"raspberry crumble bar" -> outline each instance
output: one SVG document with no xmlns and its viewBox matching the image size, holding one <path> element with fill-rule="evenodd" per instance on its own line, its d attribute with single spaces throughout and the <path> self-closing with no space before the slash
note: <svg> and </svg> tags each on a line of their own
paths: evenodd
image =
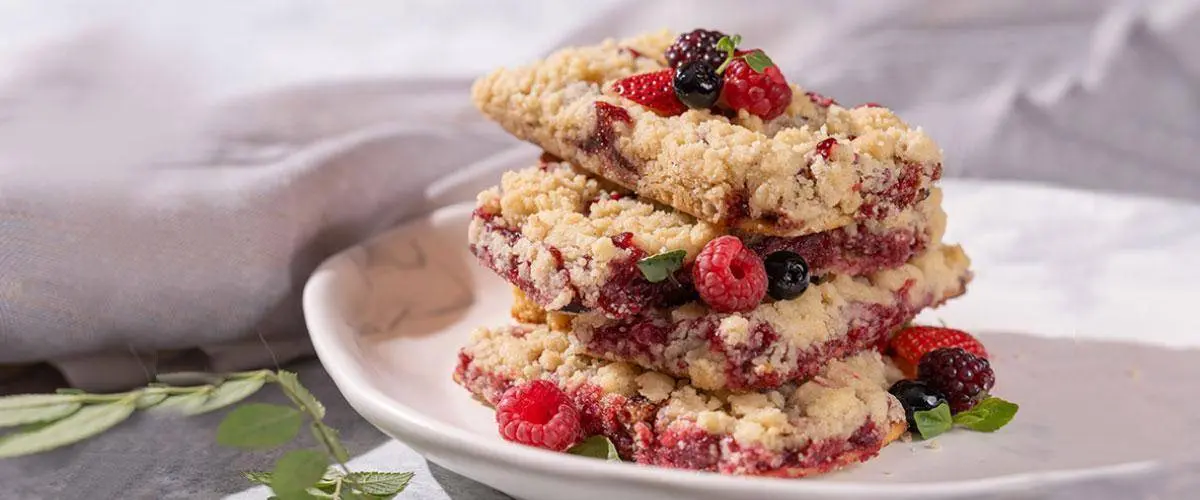
<svg viewBox="0 0 1200 500">
<path fill-rule="evenodd" d="M 635 192 L 716 225 L 758 233 L 787 236 L 816 233 L 887 216 L 912 207 L 925 198 L 942 171 L 940 148 L 920 129 L 910 127 L 888 109 L 874 105 L 845 108 L 827 98 L 788 84 L 773 63 L 759 74 L 746 68 L 761 51 L 732 51 L 721 100 L 682 104 L 672 94 L 666 50 L 675 36 L 664 32 L 591 46 L 563 49 L 528 67 L 500 69 L 478 80 L 472 90 L 474 104 L 485 114 L 514 135 Z M 687 109 L 708 104 L 709 108 Z"/>
<path fill-rule="evenodd" d="M 819 372 L 827 362 L 885 343 L 889 335 L 923 310 L 964 293 L 970 277 L 969 260 L 958 246 L 939 244 L 904 265 L 865 276 L 836 275 L 790 300 L 768 301 L 746 312 L 717 313 L 696 302 L 674 308 L 650 308 L 633 318 L 616 320 L 597 314 L 576 315 L 570 329 L 572 339 L 585 353 L 602 358 L 623 361 L 691 380 L 696 387 L 708 390 L 773 388 L 793 380 L 802 380 Z"/>
<path fill-rule="evenodd" d="M 505 173 L 500 185 L 480 194 L 469 232 L 470 249 L 482 263 L 519 288 L 545 309 L 576 312 L 598 311 L 612 318 L 630 317 L 649 307 L 686 303 L 696 295 L 690 284 L 689 266 L 704 245 L 722 234 L 718 227 L 667 207 L 643 200 L 624 189 L 588 175 L 566 163 L 547 161 L 536 167 Z M 808 235 L 789 237 L 742 234 L 747 245 L 761 256 L 787 249 L 805 258 L 813 275 L 840 274 L 855 276 L 901 266 L 942 236 L 946 218 L 940 207 L 940 190 L 932 187 L 930 196 L 915 208 L 897 212 L 888 217 Z M 674 279 L 651 284 L 636 267 L 639 259 L 671 250 L 685 250 L 684 266 L 675 273 Z"/>
<path fill-rule="evenodd" d="M 826 472 L 869 459 L 905 430 L 905 414 L 899 402 L 888 393 L 888 367 L 877 352 L 870 351 L 827 364 L 815 378 L 801 385 L 788 385 L 769 391 L 733 394 L 724 391 L 710 392 L 689 385 L 688 381 L 618 362 L 603 361 L 574 352 L 564 334 L 543 326 L 516 325 L 475 331 L 469 344 L 461 350 L 454 379 L 488 404 L 497 406 L 509 388 L 542 379 L 557 385 L 573 403 L 584 435 L 603 435 L 612 441 L 622 458 L 651 465 L 745 475 L 800 477 Z"/>
</svg>

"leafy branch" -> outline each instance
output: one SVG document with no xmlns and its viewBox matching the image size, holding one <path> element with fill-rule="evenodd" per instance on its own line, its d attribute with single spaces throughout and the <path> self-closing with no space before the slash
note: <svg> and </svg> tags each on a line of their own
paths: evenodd
<svg viewBox="0 0 1200 500">
<path fill-rule="evenodd" d="M 349 455 L 336 430 L 323 422 L 325 407 L 299 381 L 295 373 L 288 371 L 257 370 L 220 375 L 200 372 L 183 372 L 158 375 L 155 383 L 132 391 L 112 394 L 93 394 L 73 389 L 62 389 L 54 394 L 31 394 L 0 397 L 0 429 L 20 427 L 15 431 L 0 436 L 0 459 L 35 454 L 79 442 L 102 433 L 126 420 L 137 410 L 188 415 L 202 414 L 233 405 L 255 393 L 267 383 L 276 383 L 294 406 L 259 403 L 244 404 L 231 411 L 217 428 L 217 442 L 221 445 L 244 449 L 270 449 L 290 442 L 297 436 L 307 419 L 309 429 L 320 450 L 302 449 L 288 452 L 275 465 L 271 472 L 244 472 L 244 477 L 254 483 L 268 485 L 279 500 L 309 499 L 362 500 L 389 499 L 403 491 L 412 477 L 411 473 L 379 472 L 353 472 L 347 465 Z"/>
</svg>

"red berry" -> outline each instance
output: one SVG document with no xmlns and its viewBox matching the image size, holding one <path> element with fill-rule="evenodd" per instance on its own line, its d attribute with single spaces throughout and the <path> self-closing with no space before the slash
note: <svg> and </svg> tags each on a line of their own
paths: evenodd
<svg viewBox="0 0 1200 500">
<path fill-rule="evenodd" d="M 959 347 L 981 358 L 988 358 L 988 353 L 980 341 L 964 331 L 944 327 L 926 326 L 911 326 L 900 331 L 890 340 L 890 347 L 894 359 L 902 370 L 911 375 L 915 372 L 918 363 L 924 355 L 936 349 L 946 347 Z"/>
<path fill-rule="evenodd" d="M 659 115 L 666 116 L 671 116 L 683 113 L 687 108 L 676 96 L 673 85 L 674 71 L 669 69 L 635 75 L 617 81 L 614 85 L 613 90 L 620 95 L 649 108 Z"/>
<path fill-rule="evenodd" d="M 725 59 L 726 53 L 717 49 L 717 42 L 726 35 L 718 31 L 701 29 L 696 29 L 691 32 L 679 35 L 674 42 L 665 52 L 665 56 L 671 68 L 676 68 L 688 62 L 696 60 L 703 60 L 707 62 L 714 68 L 718 67 Z"/>
<path fill-rule="evenodd" d="M 826 160 L 828 160 L 835 150 L 838 145 L 837 139 L 832 138 L 827 138 L 818 143 L 815 147 L 815 152 Z"/>
<path fill-rule="evenodd" d="M 836 100 L 833 99 L 820 94 L 816 92 L 808 91 L 810 92 L 806 92 L 806 96 L 815 104 L 822 107 L 827 107 L 838 104 Z"/>
<path fill-rule="evenodd" d="M 580 417 L 576 408 L 566 394 L 553 383 L 545 380 L 537 380 L 515 386 L 506 391 L 497 405 L 496 417 L 501 435 L 507 440 L 554 451 L 563 451 L 578 442 L 581 432 Z"/>
<path fill-rule="evenodd" d="M 701 298 L 713 310 L 719 312 L 733 312 L 748 311 L 760 304 L 766 294 L 768 279 L 763 262 L 754 252 L 744 247 L 740 239 L 735 236 L 727 235 L 709 241 L 699 253 L 692 269 L 694 285 Z"/>
<path fill-rule="evenodd" d="M 792 99 L 792 90 L 776 65 L 767 66 L 761 73 L 755 71 L 743 57 L 736 57 L 724 71 L 724 81 L 721 102 L 725 107 L 735 110 L 743 109 L 766 120 L 772 119 L 782 114 L 790 104 Z M 738 56 L 755 51 L 739 51 Z"/>
<path fill-rule="evenodd" d="M 918 379 L 927 383 L 929 387 L 944 395 L 949 403 L 952 414 L 956 414 L 970 409 L 985 397 L 995 382 L 994 373 L 988 360 L 977 356 L 959 347 L 935 349 L 921 358 L 918 368 Z"/>
</svg>

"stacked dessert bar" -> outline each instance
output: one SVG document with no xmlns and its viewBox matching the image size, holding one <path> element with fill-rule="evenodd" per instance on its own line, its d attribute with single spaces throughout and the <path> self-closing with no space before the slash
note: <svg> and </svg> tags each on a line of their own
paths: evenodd
<svg viewBox="0 0 1200 500">
<path fill-rule="evenodd" d="M 937 181 L 941 174 L 941 151 L 925 134 L 878 105 L 847 107 L 788 83 L 762 50 L 738 48 L 739 38 L 699 29 L 679 36 L 663 33 L 563 50 L 532 66 L 497 71 L 479 80 L 472 91 L 475 105 L 509 132 L 546 150 L 537 164 L 504 174 L 499 185 L 481 193 L 469 229 L 470 248 L 479 261 L 514 286 L 513 322 L 477 330 L 461 352 L 455 380 L 497 409 L 502 433 L 507 439 L 561 451 L 586 436 L 601 435 L 612 441 L 622 458 L 640 463 L 738 474 L 802 477 L 868 459 L 907 429 L 905 410 L 888 389 L 900 374 L 882 353 L 891 335 L 921 312 L 962 294 L 971 277 L 968 259 L 959 247 L 942 241 L 945 220 Z"/>
</svg>

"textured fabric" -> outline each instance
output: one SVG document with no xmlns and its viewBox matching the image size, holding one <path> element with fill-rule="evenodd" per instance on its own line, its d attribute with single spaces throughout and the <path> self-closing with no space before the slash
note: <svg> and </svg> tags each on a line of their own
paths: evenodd
<svg viewBox="0 0 1200 500">
<path fill-rule="evenodd" d="M 0 238 L 0 364 L 51 359 L 74 384 L 97 390 L 135 384 L 195 346 L 214 370 L 269 365 L 307 352 L 297 294 L 310 270 L 325 256 L 435 206 L 471 198 L 472 187 L 495 181 L 488 159 L 496 154 L 536 155 L 479 118 L 465 98 L 471 78 L 497 65 L 522 63 L 559 46 L 666 27 L 684 31 L 701 25 L 739 33 L 770 52 L 791 80 L 851 104 L 878 101 L 928 130 L 946 150 L 947 175 L 1048 181 L 1076 186 L 1200 199 L 1200 3 L 1195 0 L 1019 0 L 993 3 L 928 0 L 827 2 L 779 0 L 732 8 L 729 3 L 680 1 L 510 2 L 282 2 L 267 0 L 189 4 L 124 0 L 67 1 L 11 0 L 0 7 Z M 232 471 L 268 463 L 211 447 L 212 418 L 185 425 L 138 419 L 100 441 L 31 460 L 18 472 L 0 465 L 0 482 L 23 498 L 73 498 L 72 485 L 121 487 L 75 498 L 211 498 L 239 489 Z M 428 475 L 415 454 L 399 443 L 388 443 L 378 460 L 420 470 L 412 498 L 488 498 L 478 486 L 435 468 Z M 384 440 L 343 405 L 337 424 L 344 432 Z M 171 477 L 171 485 L 146 480 L 147 469 Z M 43 485 L 57 480 L 33 472 L 59 469 L 57 490 Z M 158 433 L 172 433 L 176 439 L 146 448 Z"/>
</svg>

